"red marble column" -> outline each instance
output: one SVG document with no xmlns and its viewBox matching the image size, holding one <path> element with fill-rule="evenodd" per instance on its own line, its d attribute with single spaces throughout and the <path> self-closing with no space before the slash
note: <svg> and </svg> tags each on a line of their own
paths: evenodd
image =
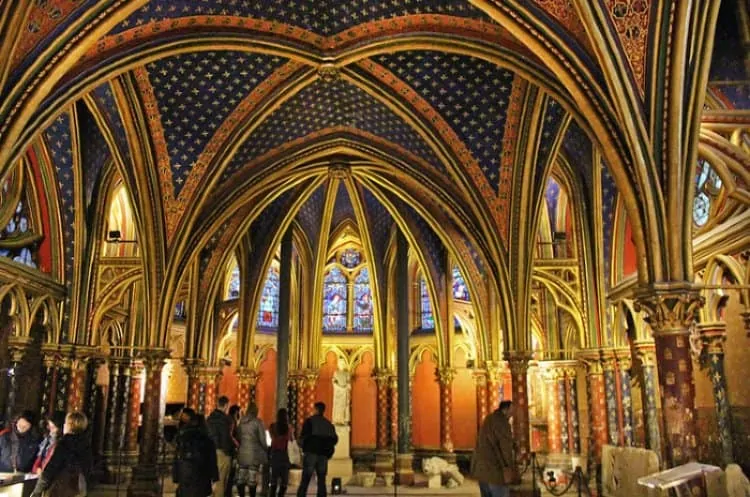
<svg viewBox="0 0 750 497">
<path fill-rule="evenodd" d="M 218 398 L 218 384 L 222 374 L 220 368 L 216 367 L 203 367 L 200 371 L 202 385 L 205 393 L 204 398 L 204 414 L 207 415 L 211 413 L 216 407 Z"/>
<path fill-rule="evenodd" d="M 487 371 L 483 369 L 476 369 L 473 373 L 473 377 L 475 382 L 477 413 L 477 427 L 480 430 L 484 420 L 489 413 L 489 408 L 487 394 Z"/>
<path fill-rule="evenodd" d="M 249 405 L 253 396 L 252 392 L 257 383 L 258 377 L 257 372 L 249 368 L 241 368 L 237 371 L 238 383 L 238 402 L 243 412 Z"/>
<path fill-rule="evenodd" d="M 308 370 L 305 374 L 304 380 L 305 382 L 305 399 L 303 412 L 305 418 L 313 415 L 317 382 L 318 378 L 318 371 L 312 370 Z"/>
<path fill-rule="evenodd" d="M 160 430 L 162 370 L 166 359 L 169 355 L 168 351 L 159 349 L 150 351 L 142 357 L 143 363 L 146 370 L 146 379 L 142 423 L 142 438 L 139 450 L 137 467 L 133 468 L 133 476 L 128 491 L 129 497 L 157 497 L 160 493 L 158 463 Z"/>
<path fill-rule="evenodd" d="M 185 367 L 188 379 L 187 398 L 187 407 L 194 409 L 197 412 L 202 411 L 201 405 L 201 378 L 200 371 L 201 365 L 195 360 L 185 360 Z"/>
<path fill-rule="evenodd" d="M 89 362 L 93 360 L 93 354 L 91 350 L 77 349 L 71 362 L 71 370 L 68 389 L 68 411 L 84 411 L 87 389 L 87 374 Z"/>
<path fill-rule="evenodd" d="M 501 400 L 500 390 L 504 380 L 504 368 L 502 362 L 493 362 L 487 361 L 487 379 L 486 383 L 487 389 L 488 412 L 492 412 L 497 409 Z M 509 391 L 504 391 L 505 398 L 509 398 Z"/>
<path fill-rule="evenodd" d="M 658 365 L 658 373 L 662 399 L 662 412 L 665 430 L 667 462 L 671 467 L 697 460 L 697 429 L 695 417 L 695 386 L 693 380 L 691 349 L 689 342 L 690 327 L 695 321 L 695 313 L 704 302 L 696 291 L 685 289 L 674 290 L 656 291 L 640 296 L 636 302 L 636 310 L 644 310 L 647 314 L 647 319 L 653 331 Z"/>
<path fill-rule="evenodd" d="M 437 377 L 440 388 L 440 435 L 441 449 L 443 453 L 454 457 L 454 447 L 452 439 L 452 422 L 453 400 L 453 381 L 456 372 L 454 368 L 444 367 L 437 370 Z"/>
<path fill-rule="evenodd" d="M 547 419 L 548 427 L 547 438 L 548 452 L 556 454 L 562 453 L 562 442 L 561 437 L 562 429 L 560 415 L 561 406 L 559 400 L 558 391 L 559 371 L 552 364 L 546 364 L 544 372 L 544 383 L 549 404 L 547 406 Z"/>
<path fill-rule="evenodd" d="M 518 444 L 519 458 L 525 461 L 528 459 L 530 452 L 530 427 L 528 397 L 528 387 L 527 376 L 529 361 L 531 357 L 529 353 L 524 351 L 510 351 L 508 354 L 508 362 L 510 367 L 512 378 L 513 392 L 514 414 L 513 419 L 514 437 Z"/>
<path fill-rule="evenodd" d="M 380 370 L 375 373 L 377 388 L 377 417 L 376 440 L 376 448 L 380 451 L 390 451 L 390 427 L 389 423 L 390 419 L 390 379 L 392 372 L 388 370 Z"/>
<path fill-rule="evenodd" d="M 126 451 L 135 455 L 138 450 L 138 431 L 140 418 L 141 400 L 141 374 L 143 370 L 143 365 L 138 361 L 133 361 L 130 365 L 130 384 L 128 404 Z"/>
<path fill-rule="evenodd" d="M 394 373 L 390 378 L 390 395 L 391 401 L 390 405 L 391 415 L 391 421 L 390 425 L 391 431 L 391 439 L 392 443 L 396 443 L 398 439 L 398 377 Z"/>
</svg>

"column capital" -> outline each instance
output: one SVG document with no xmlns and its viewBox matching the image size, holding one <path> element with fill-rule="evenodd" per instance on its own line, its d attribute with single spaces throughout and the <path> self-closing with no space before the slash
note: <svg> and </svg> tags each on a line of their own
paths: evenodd
<svg viewBox="0 0 750 497">
<path fill-rule="evenodd" d="M 138 356 L 143 365 L 149 372 L 155 370 L 160 370 L 164 367 L 165 362 L 170 356 L 170 352 L 165 349 L 151 349 L 139 353 Z"/>
<path fill-rule="evenodd" d="M 599 349 L 585 349 L 580 351 L 577 355 L 578 360 L 585 366 L 587 375 L 601 375 L 603 372 L 601 358 L 601 354 Z"/>
<path fill-rule="evenodd" d="M 486 373 L 488 381 L 498 382 L 502 381 L 502 375 L 509 370 L 508 365 L 505 361 L 486 361 Z"/>
<path fill-rule="evenodd" d="M 696 326 L 698 334 L 699 334 L 702 347 L 708 354 L 724 354 L 724 343 L 727 337 L 726 323 L 722 322 L 716 322 L 712 323 L 701 323 Z"/>
<path fill-rule="evenodd" d="M 638 358 L 643 366 L 650 367 L 656 366 L 656 352 L 655 343 L 651 340 L 647 341 L 638 341 L 634 342 L 633 347 Z"/>
<path fill-rule="evenodd" d="M 614 352 L 615 358 L 620 369 L 623 370 L 629 370 L 632 366 L 632 357 L 630 349 L 621 348 L 619 349 L 615 349 Z"/>
<path fill-rule="evenodd" d="M 391 378 L 393 375 L 393 371 L 386 369 L 380 368 L 382 369 L 375 369 L 373 372 L 373 376 L 375 379 L 377 384 L 382 386 L 386 386 L 386 387 L 390 384 Z"/>
<path fill-rule="evenodd" d="M 256 386 L 257 382 L 260 377 L 259 373 L 252 369 L 243 367 L 244 368 L 239 368 L 236 372 L 239 383 L 251 386 Z"/>
<path fill-rule="evenodd" d="M 314 388 L 317 384 L 319 373 L 317 370 L 311 369 L 306 369 L 303 374 L 303 380 L 308 388 Z"/>
<path fill-rule="evenodd" d="M 484 387 L 487 385 L 488 373 L 486 369 L 481 368 L 477 368 L 472 371 L 472 376 L 477 387 Z"/>
<path fill-rule="evenodd" d="M 184 367 L 189 376 L 196 376 L 199 374 L 199 370 L 204 366 L 205 362 L 203 359 L 195 358 L 185 358 L 181 361 Z"/>
<path fill-rule="evenodd" d="M 603 372 L 614 371 L 616 368 L 617 360 L 613 349 L 603 349 L 601 352 L 601 362 Z"/>
<path fill-rule="evenodd" d="M 526 375 L 532 355 L 530 351 L 508 351 L 505 353 L 512 375 L 516 376 L 520 374 Z"/>
<path fill-rule="evenodd" d="M 436 375 L 438 380 L 441 385 L 446 386 L 451 385 L 456 374 L 456 369 L 448 366 L 444 366 L 436 370 Z"/>
<path fill-rule="evenodd" d="M 689 333 L 688 329 L 695 320 L 695 314 L 698 309 L 703 306 L 705 299 L 700 295 L 699 290 L 688 284 L 666 285 L 659 288 L 648 288 L 637 292 L 633 308 L 637 311 L 642 311 L 646 314 L 645 319 L 651 327 L 654 335 L 667 334 L 680 334 L 685 335 Z"/>
</svg>

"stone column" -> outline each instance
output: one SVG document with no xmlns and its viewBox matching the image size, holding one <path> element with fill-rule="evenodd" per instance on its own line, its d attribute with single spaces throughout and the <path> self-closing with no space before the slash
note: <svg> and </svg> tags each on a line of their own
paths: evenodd
<svg viewBox="0 0 750 497">
<path fill-rule="evenodd" d="M 578 399 L 577 382 L 578 370 L 576 366 L 569 365 L 564 368 L 564 385 L 565 397 L 568 401 L 567 406 L 567 419 L 568 417 L 567 431 L 569 443 L 569 449 L 572 454 L 581 454 L 579 415 L 578 414 Z"/>
<path fill-rule="evenodd" d="M 398 415 L 398 454 L 399 484 L 411 484 L 414 480 L 413 472 L 411 466 L 413 457 L 412 448 L 411 425 L 412 421 L 410 405 L 411 398 L 410 385 L 410 340 L 409 307 L 408 243 L 403 233 L 399 230 L 397 234 L 396 274 L 397 327 L 396 331 L 397 337 Z"/>
<path fill-rule="evenodd" d="M 61 354 L 56 366 L 57 371 L 56 376 L 55 387 L 54 410 L 66 412 L 68 408 L 69 385 L 71 373 L 72 359 L 72 351 L 68 346 L 63 350 L 61 350 Z"/>
<path fill-rule="evenodd" d="M 258 378 L 258 374 L 253 370 L 249 368 L 240 368 L 237 370 L 238 384 L 238 403 L 243 410 L 251 403 L 255 396 L 254 391 L 256 388 Z M 283 408 L 287 407 L 286 402 Z"/>
<path fill-rule="evenodd" d="M 296 372 L 292 372 L 288 378 L 287 394 L 288 398 L 288 405 L 287 409 L 290 423 L 293 428 L 293 433 L 298 433 L 297 428 L 302 426 L 298 424 L 298 412 L 299 400 L 298 377 L 296 376 Z"/>
<path fill-rule="evenodd" d="M 631 385 L 631 377 L 630 370 L 632 363 L 629 350 L 616 350 L 615 354 L 617 362 L 618 377 L 620 388 L 620 397 L 622 425 L 622 441 L 625 446 L 634 446 L 633 425 L 632 400 Z"/>
<path fill-rule="evenodd" d="M 122 396 L 123 388 L 122 389 L 120 362 L 123 359 L 110 358 L 108 363 L 109 377 L 109 391 L 107 397 L 107 415 L 105 443 L 105 450 L 108 460 L 112 461 L 116 453 L 122 448 L 118 446 L 119 432 L 118 428 L 122 425 L 118 422 L 121 414 L 124 408 L 124 404 Z"/>
<path fill-rule="evenodd" d="M 500 395 L 504 380 L 505 366 L 503 362 L 495 361 L 487 361 L 487 377 L 486 382 L 487 390 L 486 394 L 488 405 L 488 413 L 490 413 L 497 409 L 501 400 L 501 395 Z M 511 392 L 503 391 L 503 400 L 510 400 L 512 397 Z"/>
<path fill-rule="evenodd" d="M 586 367 L 587 389 L 587 394 L 589 406 L 590 430 L 589 460 L 600 463 L 602 455 L 602 447 L 606 444 L 608 439 L 607 426 L 606 390 L 600 353 L 598 350 L 589 349 L 579 354 L 579 358 Z"/>
<path fill-rule="evenodd" d="M 91 353 L 85 350 L 77 349 L 72 357 L 68 390 L 69 394 L 68 405 L 68 411 L 78 411 L 83 412 L 86 406 L 88 390 L 88 382 L 89 362 L 91 359 Z"/>
<path fill-rule="evenodd" d="M 154 497 L 160 494 L 158 465 L 161 415 L 161 399 L 162 369 L 170 352 L 158 349 L 150 351 L 142 357 L 146 373 L 142 422 L 142 438 L 139 450 L 137 466 L 133 468 L 133 477 L 127 493 L 131 497 Z"/>
<path fill-rule="evenodd" d="M 305 393 L 304 402 L 302 410 L 304 419 L 314 414 L 314 407 L 317 383 L 319 374 L 319 371 L 311 369 L 305 372 L 304 380 L 305 386 Z"/>
<path fill-rule="evenodd" d="M 511 374 L 513 390 L 514 415 L 513 419 L 514 437 L 518 445 L 519 454 L 522 460 L 527 460 L 530 453 L 530 424 L 528 406 L 528 390 L 527 375 L 529 363 L 531 356 L 529 352 L 523 351 L 511 351 L 507 353 Z"/>
<path fill-rule="evenodd" d="M 130 380 L 128 406 L 127 427 L 127 438 L 125 446 L 128 454 L 132 457 L 137 455 L 138 449 L 138 431 L 140 418 L 141 402 L 141 374 L 143 370 L 143 364 L 139 361 L 134 361 L 129 365 L 130 373 Z"/>
<path fill-rule="evenodd" d="M 695 416 L 695 388 L 693 380 L 692 361 L 689 342 L 689 330 L 695 319 L 695 312 L 703 302 L 697 292 L 689 289 L 681 288 L 666 290 L 653 290 L 638 297 L 635 303 L 637 311 L 644 310 L 653 332 L 658 363 L 658 371 L 662 403 L 662 410 L 666 435 L 666 444 L 667 464 L 677 466 L 697 459 L 697 430 Z"/>
<path fill-rule="evenodd" d="M 391 444 L 397 444 L 398 440 L 398 380 L 396 375 L 392 374 L 390 377 L 389 389 L 390 401 L 390 428 Z"/>
<path fill-rule="evenodd" d="M 289 356 L 290 334 L 291 288 L 292 264 L 292 228 L 288 228 L 282 237 L 281 244 L 279 283 L 279 321 L 277 337 L 277 353 L 276 398 L 277 409 L 288 407 L 287 391 Z"/>
<path fill-rule="evenodd" d="M 732 425 L 730 407 L 727 392 L 727 382 L 724 367 L 724 343 L 726 339 L 726 323 L 721 322 L 698 325 L 702 341 L 710 378 L 712 383 L 717 419 L 719 437 L 721 441 L 722 451 L 722 461 L 724 465 L 734 462 Z"/>
<path fill-rule="evenodd" d="M 221 368 L 213 366 L 204 366 L 199 370 L 201 384 L 203 392 L 203 413 L 206 415 L 210 414 L 216 407 L 218 398 L 218 384 L 222 375 Z"/>
<path fill-rule="evenodd" d="M 188 379 L 187 394 L 187 407 L 194 409 L 197 412 L 203 412 L 204 408 L 202 394 L 202 390 L 200 370 L 202 367 L 198 359 L 185 359 L 184 364 Z"/>
<path fill-rule="evenodd" d="M 377 388 L 377 403 L 375 469 L 376 473 L 380 474 L 393 471 L 393 456 L 391 433 L 391 379 L 393 375 L 392 371 L 385 369 L 375 370 L 375 376 Z"/>
<path fill-rule="evenodd" d="M 559 392 L 558 385 L 560 377 L 559 372 L 552 363 L 544 363 L 544 371 L 543 375 L 546 392 L 546 396 L 549 402 L 547 409 L 547 448 L 549 453 L 554 454 L 558 454 L 563 452 L 562 441 L 562 426 L 561 415 L 563 405 L 559 396 Z"/>
<path fill-rule="evenodd" d="M 487 392 L 488 375 L 485 369 L 478 368 L 474 370 L 473 375 L 476 393 L 477 417 L 477 430 L 480 430 L 484 420 L 490 412 L 488 403 Z"/>
<path fill-rule="evenodd" d="M 440 387 L 440 432 L 441 450 L 443 453 L 443 457 L 449 460 L 455 460 L 454 447 L 452 439 L 453 384 L 456 372 L 456 370 L 450 367 L 444 367 L 437 370 L 437 377 Z"/>
<path fill-rule="evenodd" d="M 653 341 L 640 341 L 634 343 L 634 349 L 641 366 L 642 399 L 644 418 L 644 422 L 646 429 L 646 448 L 653 450 L 658 454 L 662 455 L 660 429 L 658 416 L 657 403 L 657 385 L 656 356 L 655 345 Z"/>
<path fill-rule="evenodd" d="M 606 416 L 609 436 L 608 443 L 611 445 L 621 445 L 621 434 L 619 420 L 619 406 L 617 388 L 617 375 L 616 360 L 612 351 L 602 351 L 602 363 L 606 400 Z"/>
</svg>

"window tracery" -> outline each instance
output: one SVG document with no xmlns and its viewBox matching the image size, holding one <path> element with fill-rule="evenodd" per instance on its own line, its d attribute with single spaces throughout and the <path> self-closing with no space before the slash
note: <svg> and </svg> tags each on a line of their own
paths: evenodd
<svg viewBox="0 0 750 497">
<path fill-rule="evenodd" d="M 354 284 L 354 301 L 353 330 L 360 332 L 371 332 L 373 328 L 373 321 L 372 302 L 369 273 L 368 268 L 362 268 L 356 278 Z"/>
<path fill-rule="evenodd" d="M 702 158 L 697 161 L 695 192 L 693 207 L 693 221 L 696 227 L 701 228 L 707 225 L 711 217 L 717 213 L 720 207 L 720 195 L 723 185 L 722 180 L 707 160 Z"/>
<path fill-rule="evenodd" d="M 421 328 L 424 330 L 432 330 L 435 328 L 434 315 L 431 305 L 430 296 L 424 276 L 420 275 L 419 279 L 420 299 L 420 318 Z"/>
<path fill-rule="evenodd" d="M 453 266 L 452 272 L 453 288 L 453 297 L 458 300 L 470 302 L 470 297 L 468 287 L 458 267 L 459 266 Z"/>
<path fill-rule="evenodd" d="M 0 231 L 0 257 L 4 257 L 32 268 L 38 268 L 38 241 L 42 238 L 34 233 L 33 211 L 28 196 L 27 188 L 19 168 L 13 173 L 8 175 L 2 186 L 0 193 L 0 216 L 4 225 Z"/>
<path fill-rule="evenodd" d="M 269 267 L 261 296 L 257 320 L 257 326 L 261 329 L 273 329 L 278 328 L 279 296 L 279 267 L 274 263 Z"/>
<path fill-rule="evenodd" d="M 341 269 L 337 266 L 333 266 L 327 273 L 324 280 L 323 324 L 323 328 L 324 332 L 342 332 L 346 331 L 347 325 L 348 296 L 348 280 Z"/>
</svg>

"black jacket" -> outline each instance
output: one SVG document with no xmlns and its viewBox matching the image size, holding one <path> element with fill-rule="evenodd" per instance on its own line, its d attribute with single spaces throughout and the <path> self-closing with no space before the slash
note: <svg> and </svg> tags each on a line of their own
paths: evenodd
<svg viewBox="0 0 750 497">
<path fill-rule="evenodd" d="M 213 442 L 199 426 L 187 426 L 180 432 L 177 442 L 176 456 L 173 469 L 173 480 L 180 488 L 179 495 L 183 497 L 190 496 L 198 496 L 202 497 L 210 495 L 212 491 L 212 483 L 219 480 L 219 476 L 216 455 L 216 450 Z"/>
<path fill-rule="evenodd" d="M 304 421 L 299 441 L 300 447 L 304 453 L 323 455 L 330 459 L 333 455 L 338 439 L 334 425 L 322 415 L 313 415 Z"/>
<path fill-rule="evenodd" d="M 221 450 L 226 454 L 230 456 L 234 455 L 235 447 L 232 438 L 232 421 L 230 417 L 220 410 L 216 409 L 210 414 L 206 420 L 208 431 L 208 435 L 213 442 L 217 450 Z"/>
<path fill-rule="evenodd" d="M 85 432 L 78 434 L 66 434 L 58 441 L 52 454 L 39 479 L 32 495 L 40 495 L 58 481 L 62 479 L 63 485 L 77 487 L 71 488 L 59 489 L 61 495 L 73 495 L 85 493 L 85 488 L 80 488 L 80 484 L 84 484 L 91 472 L 93 459 L 89 434 Z"/>
<path fill-rule="evenodd" d="M 30 472 L 33 466 L 39 446 L 41 442 L 41 437 L 32 429 L 23 434 L 19 434 L 14 427 L 4 432 L 0 436 L 0 472 L 14 472 L 14 466 L 16 470 L 22 472 Z"/>
</svg>

